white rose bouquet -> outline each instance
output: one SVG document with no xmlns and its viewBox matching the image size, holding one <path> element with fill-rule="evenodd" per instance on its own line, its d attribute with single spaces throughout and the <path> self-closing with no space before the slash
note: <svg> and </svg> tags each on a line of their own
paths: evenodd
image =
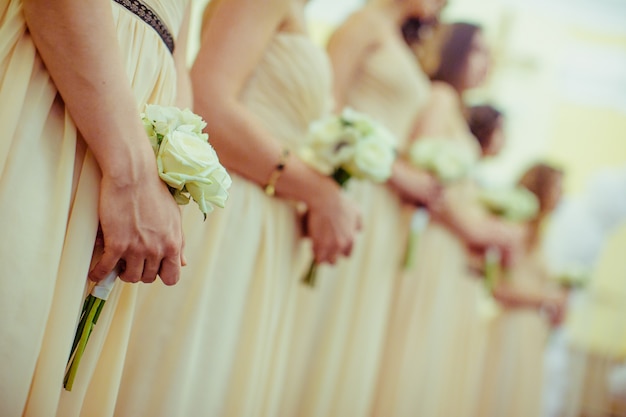
<svg viewBox="0 0 626 417">
<path fill-rule="evenodd" d="M 217 154 L 208 141 L 208 135 L 202 131 L 206 125 L 202 118 L 187 109 L 183 110 L 175 107 L 167 107 L 156 105 L 147 105 L 141 117 L 147 134 L 155 153 L 159 176 L 167 185 L 177 203 L 183 205 L 195 200 L 205 217 L 215 206 L 224 208 L 228 195 L 228 190 L 231 184 L 231 178 L 219 161 Z M 66 370 L 64 381 L 64 389 L 71 391 L 77 370 L 89 338 L 115 282 L 119 271 L 114 271 L 95 286 L 85 300 Z M 100 250 L 97 242 L 94 255 Z"/>
<path fill-rule="evenodd" d="M 467 147 L 459 146 L 459 142 L 437 138 L 424 138 L 414 142 L 409 149 L 409 160 L 411 164 L 417 167 L 429 172 L 437 178 L 441 183 L 451 183 L 467 177 L 477 162 L 476 156 Z"/>
<path fill-rule="evenodd" d="M 408 156 L 409 162 L 414 166 L 430 173 L 442 184 L 449 184 L 467 177 L 477 162 L 476 156 L 467 148 L 460 146 L 458 142 L 440 138 L 424 138 L 416 141 L 410 146 Z M 429 222 L 429 214 L 427 208 L 421 207 L 414 212 L 404 258 L 404 268 L 408 270 L 413 268 L 415 264 L 416 252 L 421 234 Z"/>
<path fill-rule="evenodd" d="M 537 215 L 539 207 L 538 199 L 534 194 L 523 187 L 515 187 L 511 188 L 491 189 L 481 191 L 479 198 L 482 203 L 492 214 L 514 222 L 524 222 L 529 220 Z"/>
<path fill-rule="evenodd" d="M 331 176 L 339 185 L 344 186 L 351 177 L 379 183 L 385 182 L 391 175 L 392 167 L 396 157 L 396 138 L 383 126 L 369 117 L 350 108 L 345 108 L 340 115 L 334 115 L 312 123 L 309 129 L 308 139 L 303 147 L 299 150 L 299 155 L 304 161 L 323 174 Z M 303 280 L 307 285 L 314 286 L 317 266 L 314 261 Z"/>
<path fill-rule="evenodd" d="M 568 290 L 580 290 L 585 288 L 589 282 L 590 278 L 590 273 L 586 268 L 572 265 L 571 267 L 566 268 L 552 278 L 561 288 Z"/>
<path fill-rule="evenodd" d="M 531 192 L 523 187 L 513 187 L 509 188 L 505 188 L 484 190 L 480 193 L 479 198 L 483 205 L 494 215 L 513 222 L 525 222 L 530 220 L 537 215 L 539 208 L 539 203 L 537 197 Z M 489 248 L 485 257 L 485 282 L 486 286 L 489 291 L 493 290 L 501 273 L 500 262 L 501 264 L 501 255 L 497 248 Z"/>
</svg>

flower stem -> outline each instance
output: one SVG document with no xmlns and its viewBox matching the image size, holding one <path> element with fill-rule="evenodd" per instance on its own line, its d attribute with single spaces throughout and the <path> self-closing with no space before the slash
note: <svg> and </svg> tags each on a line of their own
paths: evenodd
<svg viewBox="0 0 626 417">
<path fill-rule="evenodd" d="M 500 269 L 501 255 L 498 249 L 491 247 L 487 249 L 485 256 L 485 285 L 489 293 L 492 293 L 496 286 L 498 282 L 501 273 Z"/>
<path fill-rule="evenodd" d="M 409 235 L 409 239 L 408 240 L 404 258 L 404 266 L 405 270 L 412 270 L 415 265 L 417 256 L 417 249 L 419 241 L 419 232 L 411 231 Z"/>
<path fill-rule="evenodd" d="M 317 275 L 317 270 L 318 264 L 314 261 L 313 261 L 310 266 L 307 272 L 302 281 L 304 284 L 312 288 L 315 287 Z"/>
<path fill-rule="evenodd" d="M 77 372 L 81 360 L 91 333 L 104 304 L 106 301 L 90 295 L 87 298 L 85 305 L 87 309 L 83 314 L 81 321 L 77 330 L 76 337 L 78 337 L 78 342 L 72 350 L 72 352 L 64 380 L 64 387 L 67 391 L 71 391 Z"/>
<path fill-rule="evenodd" d="M 70 359 L 78 344 L 80 339 L 80 335 L 81 335 L 85 326 L 88 313 L 92 307 L 96 298 L 92 296 L 87 296 L 84 302 L 82 311 L 79 322 L 71 349 Z"/>
</svg>

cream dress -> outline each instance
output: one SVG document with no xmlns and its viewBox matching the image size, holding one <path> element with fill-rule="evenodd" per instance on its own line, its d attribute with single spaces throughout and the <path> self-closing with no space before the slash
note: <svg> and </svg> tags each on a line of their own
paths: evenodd
<svg viewBox="0 0 626 417">
<path fill-rule="evenodd" d="M 352 180 L 348 184 L 348 193 L 359 204 L 363 217 L 363 228 L 355 243 L 351 257 L 343 260 L 335 267 L 320 267 L 315 289 L 300 287 L 294 334 L 299 335 L 294 338 L 289 360 L 289 376 L 284 388 L 280 416 L 321 417 L 367 416 L 373 398 L 380 354 L 384 339 L 394 280 L 401 262 L 410 214 L 410 210 L 404 207 L 395 193 L 386 186 Z M 417 114 L 428 98 L 429 84 L 403 40 L 394 37 L 381 44 L 368 58 L 347 98 L 347 105 L 380 121 L 398 138 L 398 149 L 403 150 Z"/>
<path fill-rule="evenodd" d="M 569 306 L 568 317 L 564 329 L 569 346 L 567 377 L 567 390 L 563 399 L 562 417 L 584 417 L 626 416 L 626 402 L 623 385 L 620 394 L 611 392 L 611 375 L 618 366 L 624 366 L 626 360 L 626 261 L 624 250 L 626 243 L 626 223 L 621 222 L 608 236 L 592 272 L 590 281 L 583 291 L 573 296 Z"/>
<path fill-rule="evenodd" d="M 289 328 L 300 276 L 305 268 L 305 249 L 300 235 L 298 215 L 293 203 L 267 196 L 261 187 L 234 174 L 227 208 L 212 212 L 203 224 L 201 214 L 190 207 L 185 213 L 186 254 L 188 263 L 178 284 L 171 289 L 159 284 L 140 289 L 132 336 L 115 415 L 121 417 L 135 416 L 168 417 L 184 416 L 231 417 L 275 416 L 272 399 L 279 395 L 271 381 L 278 380 L 284 371 L 282 352 L 290 339 L 284 330 Z M 277 33 L 272 40 L 243 92 L 242 101 L 276 139 L 295 150 L 304 141 L 309 123 L 328 114 L 331 108 L 331 68 L 326 54 L 302 34 Z"/>
<path fill-rule="evenodd" d="M 499 417 L 504 415 L 512 417 L 540 417 L 542 407 L 543 361 L 549 328 L 546 320 L 538 311 L 525 309 L 509 310 L 504 309 L 489 325 L 486 354 L 485 369 L 481 384 L 480 401 L 475 415 L 482 417 Z M 519 262 L 507 275 L 507 280 L 513 288 L 529 293 L 540 294 L 546 289 L 547 275 L 544 261 L 538 248 L 519 261 Z"/>
<path fill-rule="evenodd" d="M 134 286 L 118 285 L 108 302 L 90 340 L 72 392 L 63 392 L 62 381 L 85 291 L 88 271 L 98 223 L 97 210 L 100 173 L 64 106 L 35 48 L 25 23 L 20 0 L 8 0 L 0 4 L 0 122 L 4 129 L 0 149 L 0 216 L 4 240 L 0 240 L 0 264 L 3 270 L 0 282 L 0 361 L 2 365 L 0 376 L 0 414 L 4 417 L 30 416 L 39 417 L 56 415 L 66 417 L 74 415 L 84 397 L 105 337 L 107 342 L 120 347 L 111 351 L 112 356 L 122 353 L 129 328 L 126 314 L 134 301 Z M 111 3 L 127 71 L 141 109 L 145 103 L 172 104 L 176 94 L 176 76 L 174 62 L 169 51 L 155 30 L 117 4 Z M 173 35 L 177 33 L 183 18 L 186 1 L 149 1 L 150 5 L 164 21 Z M 107 369 L 109 386 L 115 386 L 120 373 L 119 366 Z M 94 398 L 94 404 L 106 408 L 110 403 L 101 403 Z"/>
<path fill-rule="evenodd" d="M 423 232 L 418 244 L 415 264 L 412 269 L 402 271 L 396 281 L 384 352 L 382 357 L 374 407 L 371 415 L 378 417 L 428 416 L 432 417 L 469 416 L 478 393 L 477 388 L 482 368 L 481 363 L 485 340 L 485 323 L 478 312 L 483 284 L 481 280 L 471 274 L 468 268 L 468 254 L 464 244 L 458 237 L 442 224 L 431 221 Z M 470 179 L 465 179 L 446 188 L 446 198 L 456 210 L 462 209 L 465 217 L 477 220 L 486 214 L 476 200 L 475 187 Z M 450 115 L 446 122 L 447 139 L 455 141 L 478 161 L 479 151 L 477 142 L 469 132 L 465 121 L 460 113 Z"/>
</svg>

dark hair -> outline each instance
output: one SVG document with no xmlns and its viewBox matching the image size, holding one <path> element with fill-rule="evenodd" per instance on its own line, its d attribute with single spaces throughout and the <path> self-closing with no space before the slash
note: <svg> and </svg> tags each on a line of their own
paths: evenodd
<svg viewBox="0 0 626 417">
<path fill-rule="evenodd" d="M 539 204 L 539 215 L 546 214 L 549 208 L 546 206 L 548 197 L 553 190 L 557 180 L 562 178 L 563 174 L 562 170 L 550 165 L 546 163 L 541 162 L 533 165 L 523 174 L 518 183 L 520 185 L 532 192 L 537 197 Z"/>
<path fill-rule="evenodd" d="M 469 108 L 468 115 L 468 123 L 471 133 L 475 136 L 483 151 L 490 147 L 492 136 L 503 116 L 502 112 L 496 108 L 490 105 L 477 105 Z"/>
<path fill-rule="evenodd" d="M 476 34 L 482 30 L 480 26 L 468 23 L 455 23 L 449 26 L 447 37 L 441 47 L 439 64 L 437 69 L 432 77 L 433 80 L 446 82 L 452 86 L 458 91 L 462 89 L 463 76 L 466 69 L 468 59 L 472 46 L 472 42 Z"/>
<path fill-rule="evenodd" d="M 531 227 L 528 239 L 529 244 L 534 247 L 539 241 L 541 224 L 544 218 L 549 215 L 552 207 L 548 207 L 548 199 L 558 182 L 563 177 L 564 173 L 561 169 L 557 168 L 546 163 L 541 162 L 535 164 L 526 170 L 518 182 L 518 184 L 533 193 L 537 198 L 539 205 L 539 209 L 537 215 L 530 223 Z"/>
<path fill-rule="evenodd" d="M 437 18 L 432 18 L 428 19 L 412 17 L 407 19 L 402 26 L 402 32 L 405 42 L 410 46 L 418 43 L 428 36 L 434 27 L 437 26 L 438 22 Z"/>
</svg>

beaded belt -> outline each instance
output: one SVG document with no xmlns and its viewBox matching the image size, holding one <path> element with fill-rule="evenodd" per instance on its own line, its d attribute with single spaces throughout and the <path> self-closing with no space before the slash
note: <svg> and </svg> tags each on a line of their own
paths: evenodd
<svg viewBox="0 0 626 417">
<path fill-rule="evenodd" d="M 154 29 L 159 35 L 171 53 L 174 51 L 174 39 L 166 26 L 155 12 L 150 7 L 139 0 L 113 0 L 134 14 Z"/>
</svg>

